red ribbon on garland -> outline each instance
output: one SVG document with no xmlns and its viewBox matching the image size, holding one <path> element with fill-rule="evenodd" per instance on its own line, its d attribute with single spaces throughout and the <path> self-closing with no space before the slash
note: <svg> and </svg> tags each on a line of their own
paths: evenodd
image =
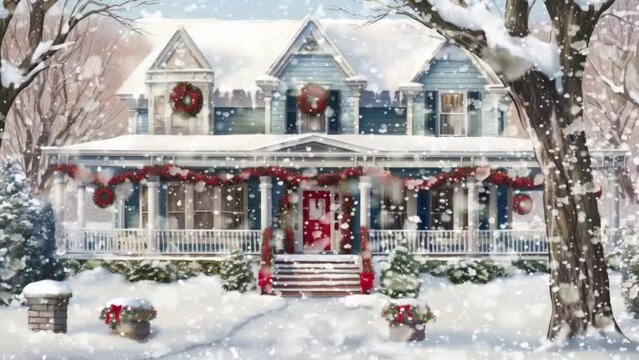
<svg viewBox="0 0 639 360">
<path fill-rule="evenodd" d="M 398 311 L 397 317 L 396 321 L 397 320 L 398 324 L 403 324 L 404 316 L 405 312 L 407 316 L 409 321 L 413 318 L 411 310 L 411 305 L 397 305 L 396 307 Z"/>
<path fill-rule="evenodd" d="M 113 314 L 115 319 L 115 323 L 119 323 L 120 321 L 120 317 L 123 307 L 122 305 L 117 305 L 111 304 L 109 310 L 106 315 L 105 324 L 110 324 L 111 316 L 111 314 Z"/>
</svg>

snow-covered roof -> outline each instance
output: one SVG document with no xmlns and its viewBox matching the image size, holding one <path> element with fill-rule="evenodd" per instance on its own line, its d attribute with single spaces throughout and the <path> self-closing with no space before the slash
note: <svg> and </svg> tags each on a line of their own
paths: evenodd
<svg viewBox="0 0 639 360">
<path fill-rule="evenodd" d="M 138 95 L 145 93 L 145 73 L 152 65 L 176 31 L 183 27 L 212 67 L 215 75 L 215 86 L 222 91 L 238 89 L 255 89 L 254 81 L 265 74 L 286 49 L 299 29 L 310 21 L 317 21 L 355 72 L 368 80 L 368 89 L 373 91 L 392 90 L 411 80 L 435 54 L 444 42 L 444 38 L 433 30 L 407 19 L 384 19 L 368 25 L 364 20 L 340 19 L 321 19 L 307 18 L 303 20 L 230 20 L 208 19 L 141 19 L 136 24 L 145 34 L 153 49 L 121 86 L 118 93 Z"/>
<path fill-rule="evenodd" d="M 290 148 L 306 144 L 319 143 L 349 152 L 366 153 L 402 153 L 409 152 L 446 154 L 447 153 L 499 153 L 510 154 L 516 152 L 532 152 L 532 143 L 526 139 L 502 137 L 441 137 L 413 136 L 408 139 L 406 135 L 359 135 L 351 134 L 337 135 L 315 134 L 292 135 L 284 134 L 248 134 L 244 135 L 126 135 L 113 138 L 59 147 L 48 147 L 44 149 L 50 153 L 79 154 L 109 154 L 136 153 L 140 154 L 209 153 L 242 153 L 246 152 L 255 154 L 284 151 Z"/>
<path fill-rule="evenodd" d="M 61 281 L 47 280 L 43 280 L 28 284 L 23 290 L 23 295 L 26 297 L 44 297 L 71 296 L 72 292 L 67 282 Z"/>
</svg>

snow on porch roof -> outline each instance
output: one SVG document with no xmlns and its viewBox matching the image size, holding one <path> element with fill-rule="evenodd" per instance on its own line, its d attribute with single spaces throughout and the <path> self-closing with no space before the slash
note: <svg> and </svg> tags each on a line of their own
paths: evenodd
<svg viewBox="0 0 639 360">
<path fill-rule="evenodd" d="M 263 75 L 286 48 L 299 28 L 305 24 L 308 18 L 303 20 L 230 20 L 208 19 L 143 19 L 137 21 L 137 25 L 146 35 L 146 39 L 151 45 L 152 50 L 128 78 L 119 90 L 119 94 L 141 95 L 145 93 L 145 74 L 171 37 L 180 27 L 184 27 L 213 68 L 215 75 L 215 87 L 223 91 L 238 89 L 255 89 L 254 80 Z M 319 22 L 328 35 L 356 72 L 368 78 L 368 89 L 375 91 L 396 90 L 401 84 L 409 81 L 434 55 L 445 40 L 434 31 L 409 19 L 386 19 L 370 24 L 362 20 L 332 19 L 313 20 Z"/>
<path fill-rule="evenodd" d="M 229 153 L 256 156 L 264 154 L 285 153 L 291 149 L 306 145 L 319 144 L 334 148 L 339 152 L 363 155 L 406 154 L 432 154 L 437 156 L 478 155 L 484 154 L 532 156 L 532 143 L 527 139 L 500 137 L 439 137 L 413 136 L 409 139 L 404 135 L 336 135 L 314 134 L 295 135 L 275 134 L 253 134 L 243 135 L 126 135 L 109 139 L 58 147 L 45 147 L 45 152 L 52 154 L 79 155 L 155 155 L 172 154 L 221 155 Z"/>
</svg>

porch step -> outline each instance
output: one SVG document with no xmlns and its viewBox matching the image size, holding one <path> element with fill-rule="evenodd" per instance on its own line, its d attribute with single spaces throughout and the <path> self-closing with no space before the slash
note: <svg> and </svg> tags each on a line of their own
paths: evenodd
<svg viewBox="0 0 639 360">
<path fill-rule="evenodd" d="M 284 297 L 338 297 L 359 293 L 359 270 L 358 257 L 347 255 L 277 255 L 274 260 L 274 272 L 273 281 L 274 291 Z"/>
</svg>

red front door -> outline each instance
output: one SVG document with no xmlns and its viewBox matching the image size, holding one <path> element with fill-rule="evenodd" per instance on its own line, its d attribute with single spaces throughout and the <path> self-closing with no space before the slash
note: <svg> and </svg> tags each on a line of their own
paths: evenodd
<svg viewBox="0 0 639 360">
<path fill-rule="evenodd" d="M 305 191 L 303 194 L 303 239 L 304 249 L 317 252 L 324 251 L 329 251 L 331 242 L 330 237 L 330 191 Z"/>
</svg>

